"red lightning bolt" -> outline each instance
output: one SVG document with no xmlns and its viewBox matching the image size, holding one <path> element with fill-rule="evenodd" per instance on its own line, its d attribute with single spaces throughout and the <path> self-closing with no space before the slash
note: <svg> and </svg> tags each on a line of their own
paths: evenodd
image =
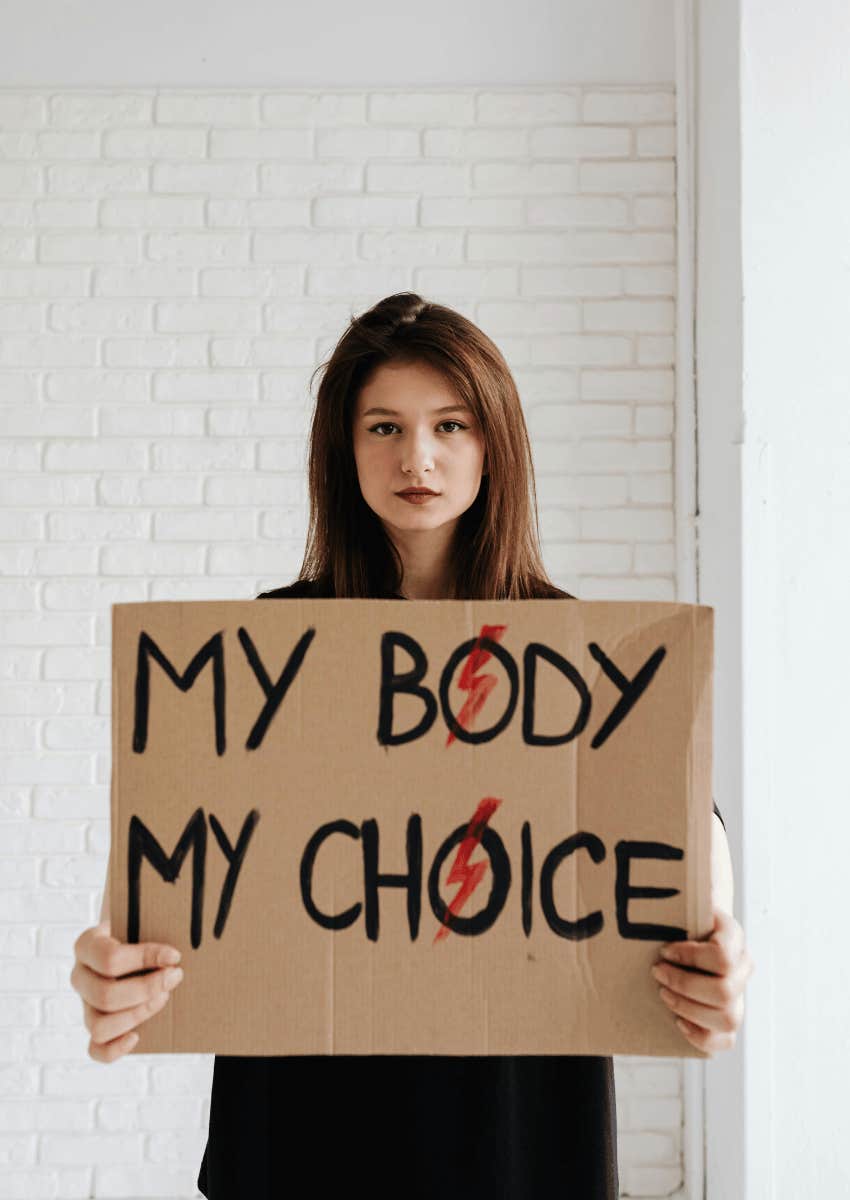
<svg viewBox="0 0 850 1200">
<path fill-rule="evenodd" d="M 477 674 L 492 655 L 491 651 L 480 647 L 481 639 L 485 637 L 497 642 L 501 640 L 507 627 L 503 625 L 488 625 L 484 624 L 477 640 L 466 660 L 457 685 L 469 694 L 457 718 L 457 723 L 464 729 L 468 729 L 483 706 L 491 690 L 496 686 L 497 677 L 491 674 L 481 675 Z M 455 739 L 454 731 L 450 731 L 447 738 L 446 746 L 450 745 Z"/>
<path fill-rule="evenodd" d="M 480 842 L 485 828 L 493 813 L 502 801 L 493 797 L 485 797 L 480 801 L 463 837 L 446 883 L 457 883 L 461 885 L 450 903 L 442 925 L 435 935 L 433 944 L 447 936 L 450 931 L 447 921 L 449 913 L 456 915 L 476 888 L 487 871 L 489 862 L 485 860 L 469 865 L 468 859 Z"/>
</svg>

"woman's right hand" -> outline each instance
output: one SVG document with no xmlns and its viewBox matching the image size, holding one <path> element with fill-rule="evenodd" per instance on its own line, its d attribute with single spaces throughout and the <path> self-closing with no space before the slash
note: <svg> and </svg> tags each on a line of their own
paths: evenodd
<svg viewBox="0 0 850 1200">
<path fill-rule="evenodd" d="M 160 943 L 123 943 L 111 936 L 109 918 L 80 934 L 74 945 L 75 962 L 70 974 L 70 983 L 82 999 L 85 1025 L 91 1035 L 88 1052 L 95 1061 L 110 1063 L 132 1050 L 138 1041 L 137 1027 L 152 1015 L 162 1010 L 184 974 L 176 965 L 181 955 L 176 948 Z"/>
</svg>

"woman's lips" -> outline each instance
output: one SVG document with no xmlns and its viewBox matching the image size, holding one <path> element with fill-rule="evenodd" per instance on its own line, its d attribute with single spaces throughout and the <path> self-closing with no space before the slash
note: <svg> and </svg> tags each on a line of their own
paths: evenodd
<svg viewBox="0 0 850 1200">
<path fill-rule="evenodd" d="M 437 498 L 439 494 L 430 492 L 425 493 L 421 492 L 409 492 L 405 493 L 396 493 L 400 499 L 409 503 L 420 505 Z"/>
</svg>

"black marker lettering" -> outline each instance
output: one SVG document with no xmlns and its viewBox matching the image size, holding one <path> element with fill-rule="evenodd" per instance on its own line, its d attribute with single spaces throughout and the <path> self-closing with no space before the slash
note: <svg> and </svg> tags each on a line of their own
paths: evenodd
<svg viewBox="0 0 850 1200">
<path fill-rule="evenodd" d="M 147 745 L 150 692 L 150 658 L 154 657 L 172 681 L 185 693 L 192 687 L 198 674 L 210 658 L 213 662 L 213 696 L 216 748 L 218 756 L 225 752 L 225 681 L 222 633 L 215 633 L 196 654 L 183 674 L 179 674 L 151 637 L 146 632 L 141 632 L 138 641 L 135 687 L 135 709 L 133 739 L 133 750 L 137 753 L 144 753 Z"/>
<path fill-rule="evenodd" d="M 497 642 L 484 636 L 469 639 L 458 646 L 451 655 L 442 673 L 439 688 L 443 716 L 447 726 L 459 741 L 475 744 L 491 741 L 509 724 L 517 705 L 519 686 L 519 678 L 517 666 L 511 654 Z M 510 694 L 504 712 L 498 721 L 488 729 L 469 730 L 458 724 L 450 705 L 450 686 L 455 671 L 460 662 L 468 658 L 475 647 L 488 651 L 502 663 L 509 680 Z"/>
<path fill-rule="evenodd" d="M 236 846 L 232 847 L 222 826 L 213 813 L 209 814 L 210 825 L 218 843 L 228 863 L 228 869 L 223 885 L 217 914 L 214 926 L 214 937 L 221 938 L 232 901 L 236 885 L 249 842 L 260 815 L 258 810 L 253 809 L 245 818 Z"/>
<path fill-rule="evenodd" d="M 416 813 L 408 818 L 406 840 L 407 874 L 378 873 L 379 837 L 377 821 L 372 818 L 363 822 L 362 827 L 366 934 L 368 939 L 376 942 L 379 932 L 379 918 L 378 887 L 407 888 L 408 920 L 411 940 L 416 940 L 420 921 L 422 872 L 422 838 L 421 817 Z"/>
<path fill-rule="evenodd" d="M 491 885 L 488 901 L 484 908 L 474 915 L 469 917 L 451 913 L 439 891 L 439 875 L 444 861 L 453 848 L 465 839 L 469 830 L 468 821 L 455 829 L 445 840 L 436 853 L 428 878 L 429 900 L 435 916 L 441 924 L 446 924 L 452 932 L 464 935 L 476 935 L 484 932 L 492 926 L 500 914 L 506 902 L 511 882 L 511 869 L 510 860 L 501 837 L 489 826 L 484 826 L 479 843 L 489 856 Z"/>
<path fill-rule="evenodd" d="M 629 883 L 630 863 L 632 858 L 652 858 L 666 860 L 682 860 L 683 852 L 680 848 L 658 842 L 629 841 L 621 840 L 615 847 L 617 866 L 615 895 L 618 930 L 622 938 L 665 941 L 686 939 L 687 931 L 682 928 L 658 924 L 633 923 L 628 920 L 628 903 L 631 898 L 663 898 L 679 894 L 679 889 L 662 887 L 635 887 Z"/>
<path fill-rule="evenodd" d="M 321 912 L 317 907 L 312 896 L 312 880 L 316 856 L 321 845 L 328 837 L 335 833 L 341 833 L 356 840 L 360 838 L 360 831 L 356 825 L 349 821 L 342 819 L 324 824 L 317 829 L 308 842 L 302 855 L 299 873 L 302 901 L 307 912 L 316 923 L 325 928 L 332 929 L 343 929 L 353 924 L 359 916 L 362 906 L 359 901 L 341 913 L 330 915 Z"/>
<path fill-rule="evenodd" d="M 561 917 L 557 912 L 554 901 L 554 874 L 561 861 L 579 848 L 586 849 L 596 864 L 604 859 L 606 851 L 603 842 L 593 833 L 578 832 L 556 845 L 548 854 L 541 869 L 540 881 L 541 907 L 551 929 L 560 936 L 572 940 L 583 940 L 600 932 L 605 921 L 600 909 L 574 921 Z"/>
<path fill-rule="evenodd" d="M 523 740 L 528 744 L 549 746 L 564 744 L 580 734 L 587 724 L 591 709 L 591 697 L 588 687 L 576 667 L 567 659 L 543 643 L 535 642 L 527 644 L 524 654 Z M 534 729 L 534 717 L 537 657 L 543 657 L 567 677 L 574 686 L 580 697 L 579 712 L 571 729 L 564 734 L 550 735 L 535 734 Z"/>
<path fill-rule="evenodd" d="M 249 734 L 245 747 L 250 750 L 256 749 L 261 743 L 270 723 L 300 668 L 316 632 L 314 627 L 308 628 L 296 644 L 277 682 L 273 684 L 247 631 L 242 626 L 238 630 L 238 636 L 247 659 L 266 696 L 266 701 Z"/>
<path fill-rule="evenodd" d="M 433 692 L 420 684 L 428 669 L 428 660 L 418 642 L 412 637 L 401 632 L 393 631 L 383 633 L 381 640 L 381 674 L 377 738 L 381 745 L 399 745 L 415 740 L 430 729 L 437 715 L 437 705 Z M 393 701 L 396 691 L 417 696 L 422 699 L 425 711 L 419 723 L 411 729 L 397 734 L 393 733 Z M 397 674 L 394 670 L 394 653 L 396 645 L 406 650 L 413 660 L 414 666 L 407 672 Z"/>
<path fill-rule="evenodd" d="M 203 809 L 198 807 L 188 822 L 172 855 L 168 857 L 157 840 L 137 815 L 130 818 L 128 838 L 128 904 L 127 943 L 137 943 L 139 939 L 140 911 L 140 880 L 142 859 L 146 858 L 164 881 L 174 883 L 178 877 L 183 861 L 191 845 L 193 852 L 191 911 L 191 945 L 196 950 L 201 943 L 207 830 Z"/>
<path fill-rule="evenodd" d="M 662 645 L 651 656 L 633 679 L 629 680 L 604 653 L 596 643 L 589 643 L 588 649 L 607 675 L 623 694 L 593 738 L 590 746 L 595 749 L 601 746 L 622 721 L 648 686 L 666 654 L 666 648 Z"/>
<path fill-rule="evenodd" d="M 530 821 L 524 821 L 521 828 L 521 905 L 522 925 L 525 935 L 529 936 L 532 926 L 532 899 L 533 865 L 531 830 Z"/>
</svg>

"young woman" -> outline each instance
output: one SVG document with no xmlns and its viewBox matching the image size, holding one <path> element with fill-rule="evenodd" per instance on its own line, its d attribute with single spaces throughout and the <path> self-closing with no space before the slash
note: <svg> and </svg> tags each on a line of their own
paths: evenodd
<svg viewBox="0 0 850 1200">
<path fill-rule="evenodd" d="M 350 323 L 323 370 L 313 418 L 309 458 L 310 526 L 302 568 L 295 583 L 260 594 L 259 600 L 297 597 L 575 599 L 550 581 L 541 561 L 531 450 L 518 392 L 505 360 L 493 342 L 461 314 L 408 292 L 388 297 Z M 371 1197 L 487 1200 L 568 1195 L 587 1200 L 614 1200 L 618 1193 L 613 1059 L 590 1056 L 373 1056 L 215 1057 L 208 1142 L 197 1184 L 210 1200 L 277 1197 L 295 1188 L 330 1197 L 362 1184 Z M 732 877 L 726 834 L 715 806 L 712 870 L 715 928 L 709 939 L 672 946 L 679 957 L 659 964 L 662 1000 L 681 1016 L 683 1036 L 708 1053 L 733 1046 L 743 1014 L 743 988 L 752 968 L 740 925 L 732 917 Z M 129 971 L 158 966 L 163 946 L 125 946 L 109 936 L 106 892 L 101 924 L 80 936 L 72 982 L 82 996 L 93 1058 L 109 1062 L 132 1049 L 132 1029 L 167 1002 L 164 968 L 126 980 Z"/>
</svg>

